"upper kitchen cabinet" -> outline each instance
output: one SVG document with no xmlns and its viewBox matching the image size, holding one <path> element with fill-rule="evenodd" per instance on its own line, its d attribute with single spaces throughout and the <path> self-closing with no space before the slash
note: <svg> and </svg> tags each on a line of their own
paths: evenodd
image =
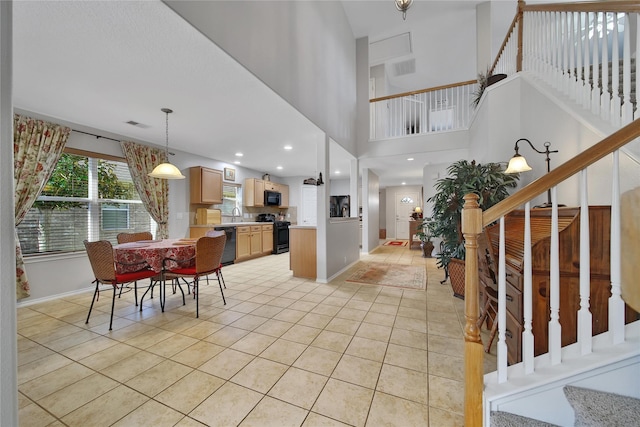
<svg viewBox="0 0 640 427">
<path fill-rule="evenodd" d="M 249 178 L 244 181 L 243 197 L 244 201 L 243 205 L 249 207 L 264 207 L 264 201 L 265 181 L 253 178 Z"/>
<path fill-rule="evenodd" d="M 190 200 L 192 204 L 221 204 L 223 200 L 223 175 L 222 171 L 201 167 L 190 167 Z"/>
<path fill-rule="evenodd" d="M 277 191 L 281 193 L 281 200 L 280 207 L 283 208 L 288 208 L 289 206 L 289 186 L 284 184 L 276 184 L 275 189 L 275 191 Z"/>
</svg>

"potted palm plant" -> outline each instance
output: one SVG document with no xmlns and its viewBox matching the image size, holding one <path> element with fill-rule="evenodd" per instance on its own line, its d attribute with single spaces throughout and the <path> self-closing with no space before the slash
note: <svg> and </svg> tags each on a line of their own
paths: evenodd
<svg viewBox="0 0 640 427">
<path fill-rule="evenodd" d="M 430 258 L 433 251 L 434 247 L 432 240 L 434 236 L 430 229 L 431 219 L 426 217 L 419 226 L 416 235 L 421 241 L 420 245 L 423 252 L 423 257 Z"/>
<path fill-rule="evenodd" d="M 438 267 L 444 268 L 446 275 L 450 280 L 455 295 L 464 298 L 464 264 L 465 254 L 464 241 L 461 228 L 461 218 L 464 202 L 463 197 L 470 192 L 478 195 L 481 209 L 485 210 L 509 196 L 509 190 L 516 187 L 519 174 L 506 174 L 499 163 L 491 163 L 481 164 L 474 161 L 460 160 L 447 167 L 447 177 L 437 180 L 435 186 L 436 193 L 427 200 L 434 205 L 429 228 L 432 236 L 442 238 L 440 252 L 436 255 Z"/>
</svg>

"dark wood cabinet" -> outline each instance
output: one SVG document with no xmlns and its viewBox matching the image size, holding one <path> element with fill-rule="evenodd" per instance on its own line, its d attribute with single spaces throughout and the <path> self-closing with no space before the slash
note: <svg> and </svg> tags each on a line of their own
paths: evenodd
<svg viewBox="0 0 640 427">
<path fill-rule="evenodd" d="M 580 259 L 580 208 L 558 208 L 559 236 L 560 298 L 559 317 L 562 330 L 562 347 L 577 341 L 577 313 L 580 307 L 579 279 Z M 546 353 L 548 349 L 548 336 L 550 281 L 551 209 L 542 208 L 530 210 L 531 223 L 533 316 L 532 321 L 535 355 Z M 524 211 L 518 210 L 505 216 L 505 252 L 507 295 L 507 339 L 509 364 L 521 362 L 521 335 L 523 328 L 523 304 L 522 300 L 524 257 Z M 611 294 L 610 277 L 610 206 L 590 206 L 589 211 L 590 245 L 590 308 L 592 315 L 593 335 L 608 331 L 608 300 Z M 499 224 L 488 226 L 485 234 L 493 257 L 497 260 L 499 237 Z M 638 319 L 638 313 L 627 307 L 627 322 Z"/>
</svg>

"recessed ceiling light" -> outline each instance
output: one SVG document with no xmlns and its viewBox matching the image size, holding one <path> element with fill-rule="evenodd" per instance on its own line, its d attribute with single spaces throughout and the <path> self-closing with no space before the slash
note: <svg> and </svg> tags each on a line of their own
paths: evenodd
<svg viewBox="0 0 640 427">
<path fill-rule="evenodd" d="M 240 157 L 244 156 L 243 155 L 243 153 L 239 152 L 235 153 L 235 156 Z"/>
<path fill-rule="evenodd" d="M 293 147 L 290 145 L 285 145 L 284 148 L 286 150 L 292 150 Z"/>
<path fill-rule="evenodd" d="M 335 174 L 340 174 L 340 172 L 341 171 L 337 170 L 336 169 Z"/>
<path fill-rule="evenodd" d="M 412 157 L 407 158 L 408 161 L 412 161 L 415 159 Z"/>
<path fill-rule="evenodd" d="M 277 166 L 278 171 L 279 170 L 282 170 L 284 168 L 281 166 Z"/>
<path fill-rule="evenodd" d="M 234 161 L 234 164 L 239 165 L 240 163 L 240 161 Z"/>
<path fill-rule="evenodd" d="M 402 182 L 401 185 L 406 185 L 406 182 Z"/>
</svg>

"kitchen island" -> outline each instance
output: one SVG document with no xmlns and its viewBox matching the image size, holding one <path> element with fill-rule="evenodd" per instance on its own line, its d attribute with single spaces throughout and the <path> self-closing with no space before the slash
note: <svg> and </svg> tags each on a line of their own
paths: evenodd
<svg viewBox="0 0 640 427">
<path fill-rule="evenodd" d="M 316 279 L 317 275 L 316 248 L 316 226 L 302 226 L 292 225 L 289 230 L 290 236 L 289 248 L 290 256 L 290 268 L 293 272 L 293 276 L 303 278 Z"/>
</svg>

